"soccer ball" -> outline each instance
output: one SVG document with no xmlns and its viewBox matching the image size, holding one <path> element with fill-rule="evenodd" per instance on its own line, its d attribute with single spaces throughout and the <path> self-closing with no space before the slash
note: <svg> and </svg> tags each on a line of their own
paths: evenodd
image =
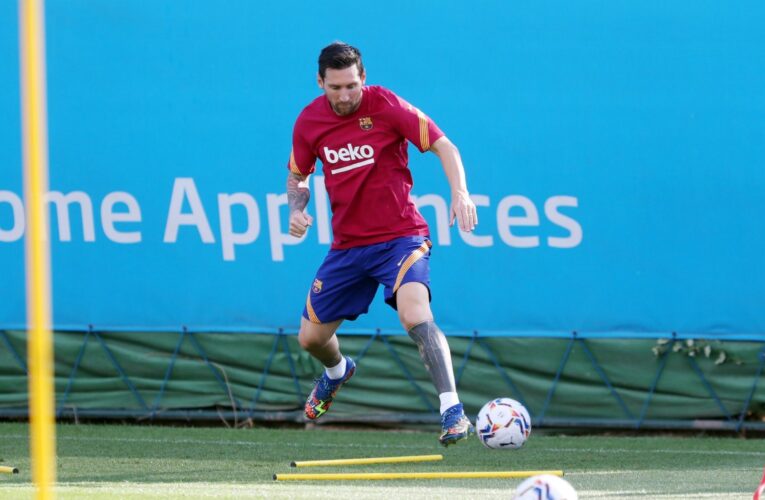
<svg viewBox="0 0 765 500">
<path fill-rule="evenodd" d="M 512 500 L 578 500 L 578 495 L 574 488 L 567 481 L 560 477 L 547 474 L 541 474 L 527 479 L 518 486 Z"/>
<path fill-rule="evenodd" d="M 531 421 L 527 410 L 521 403 L 509 398 L 498 398 L 486 403 L 479 411 L 476 422 L 476 431 L 479 438 L 486 447 L 493 449 L 516 449 L 522 447 L 531 432 Z"/>
</svg>

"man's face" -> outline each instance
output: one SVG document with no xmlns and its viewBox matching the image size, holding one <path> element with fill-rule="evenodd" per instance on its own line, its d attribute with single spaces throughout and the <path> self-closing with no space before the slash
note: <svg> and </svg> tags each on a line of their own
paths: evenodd
<svg viewBox="0 0 765 500">
<path fill-rule="evenodd" d="M 327 97 L 332 108 L 336 114 L 343 116 L 351 114 L 357 110 L 361 102 L 362 96 L 362 90 L 365 80 L 365 73 L 359 75 L 358 70 L 358 66 L 356 64 L 344 69 L 335 69 L 327 68 L 323 80 L 319 74 L 318 79 L 319 87 L 323 89 Z"/>
</svg>

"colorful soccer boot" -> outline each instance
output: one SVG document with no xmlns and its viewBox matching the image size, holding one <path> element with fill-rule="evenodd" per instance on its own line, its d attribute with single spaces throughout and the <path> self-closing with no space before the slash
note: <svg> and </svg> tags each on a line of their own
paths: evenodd
<svg viewBox="0 0 765 500">
<path fill-rule="evenodd" d="M 441 416 L 442 433 L 438 441 L 444 446 L 448 446 L 468 437 L 469 435 L 474 433 L 474 428 L 469 419 L 465 416 L 462 403 L 459 403 L 447 409 Z"/>
<path fill-rule="evenodd" d="M 329 410 L 336 393 L 345 382 L 352 377 L 355 371 L 355 364 L 351 358 L 346 356 L 346 367 L 345 374 L 340 379 L 334 380 L 329 378 L 325 371 L 317 381 L 305 404 L 305 414 L 308 419 L 312 420 L 316 420 Z"/>
</svg>

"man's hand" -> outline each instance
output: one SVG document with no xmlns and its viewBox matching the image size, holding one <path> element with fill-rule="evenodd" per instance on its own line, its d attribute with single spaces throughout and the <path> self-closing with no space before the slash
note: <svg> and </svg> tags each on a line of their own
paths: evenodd
<svg viewBox="0 0 765 500">
<path fill-rule="evenodd" d="M 450 226 L 453 226 L 456 218 L 459 228 L 463 231 L 473 231 L 478 222 L 476 206 L 471 199 L 467 190 L 464 168 L 457 148 L 446 136 L 442 136 L 430 146 L 430 150 L 437 155 L 441 162 L 451 188 L 452 196 L 450 211 Z"/>
<path fill-rule="evenodd" d="M 450 213 L 450 225 L 454 224 L 455 218 L 458 222 L 459 228 L 463 231 L 473 231 L 478 222 L 476 206 L 466 191 L 458 191 L 452 194 Z"/>
<path fill-rule="evenodd" d="M 313 222 L 313 218 L 301 210 L 295 210 L 291 212 L 289 222 L 289 235 L 300 238 L 304 235 Z"/>
</svg>

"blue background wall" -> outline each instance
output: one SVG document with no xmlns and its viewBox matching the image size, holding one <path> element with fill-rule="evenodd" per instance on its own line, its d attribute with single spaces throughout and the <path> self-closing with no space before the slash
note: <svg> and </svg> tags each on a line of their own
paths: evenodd
<svg viewBox="0 0 765 500">
<path fill-rule="evenodd" d="M 431 260 L 435 317 L 447 332 L 559 335 L 575 330 L 587 335 L 688 335 L 763 339 L 765 330 L 765 273 L 763 269 L 765 193 L 765 8 L 761 2 L 452 2 L 316 3 L 228 1 L 53 1 L 47 4 L 47 47 L 51 190 L 66 194 L 77 192 L 92 203 L 93 233 L 90 238 L 78 204 L 70 206 L 70 241 L 65 241 L 55 208 L 51 211 L 55 327 L 158 330 L 186 325 L 195 329 L 272 331 L 297 328 L 302 305 L 315 270 L 329 247 L 319 223 L 300 244 L 282 245 L 288 210 L 275 206 L 284 190 L 292 124 L 303 106 L 320 93 L 314 80 L 319 49 L 338 38 L 362 48 L 370 83 L 387 86 L 428 113 L 461 149 L 471 193 L 480 196 L 478 235 L 485 246 L 467 244 L 455 228 L 439 227 L 434 207 L 423 206 L 436 243 Z M 0 328 L 20 328 L 24 324 L 23 223 L 11 208 L 22 195 L 19 120 L 17 13 L 15 1 L 0 4 Z M 195 188 L 210 230 L 206 243 L 198 226 L 180 225 L 175 240 L 165 242 L 173 192 L 183 186 Z M 436 157 L 410 148 L 416 195 L 426 202 L 448 202 L 449 189 Z M 141 241 L 120 243 L 104 229 L 103 200 L 119 191 L 135 199 L 132 222 L 113 222 L 114 230 Z M 346 331 L 399 330 L 396 315 L 378 299 L 367 317 L 345 324 Z M 255 201 L 230 207 L 231 233 L 251 231 L 250 244 L 232 244 L 220 217 L 219 195 L 245 193 Z M 569 202 L 547 215 L 544 205 L 560 196 Z M 537 211 L 538 224 L 524 226 L 512 219 L 531 215 Z M 187 197 L 179 211 L 190 213 L 193 207 Z M 127 212 L 129 206 L 117 202 L 112 211 Z M 316 195 L 308 211 L 317 216 Z"/>
</svg>

